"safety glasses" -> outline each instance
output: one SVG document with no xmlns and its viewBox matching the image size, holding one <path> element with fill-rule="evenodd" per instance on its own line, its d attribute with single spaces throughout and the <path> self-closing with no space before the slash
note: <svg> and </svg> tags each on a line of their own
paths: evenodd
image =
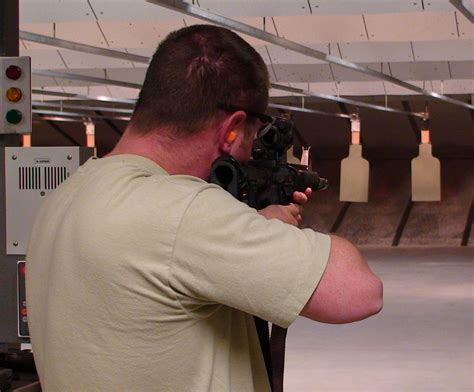
<svg viewBox="0 0 474 392">
<path fill-rule="evenodd" d="M 254 139 L 257 139 L 264 135 L 269 131 L 273 124 L 275 120 L 275 118 L 271 116 L 265 114 L 252 111 L 242 108 L 230 105 L 218 105 L 219 109 L 229 112 L 243 111 L 248 116 L 254 117 L 260 120 L 262 125 L 257 132 Z"/>
</svg>

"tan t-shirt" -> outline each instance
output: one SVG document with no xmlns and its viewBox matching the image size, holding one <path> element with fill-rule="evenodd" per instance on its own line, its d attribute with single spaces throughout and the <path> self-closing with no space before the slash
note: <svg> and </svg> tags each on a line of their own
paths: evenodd
<svg viewBox="0 0 474 392">
<path fill-rule="evenodd" d="M 301 230 L 277 220 L 268 220 L 218 187 L 191 176 L 171 176 L 151 160 L 133 155 L 118 155 L 99 159 L 91 159 L 47 198 L 39 214 L 32 233 L 27 256 L 27 298 L 32 345 L 42 385 L 46 391 L 269 391 L 269 386 L 252 314 L 284 327 L 292 323 L 310 297 L 326 267 L 331 238 L 308 229 Z"/>
</svg>

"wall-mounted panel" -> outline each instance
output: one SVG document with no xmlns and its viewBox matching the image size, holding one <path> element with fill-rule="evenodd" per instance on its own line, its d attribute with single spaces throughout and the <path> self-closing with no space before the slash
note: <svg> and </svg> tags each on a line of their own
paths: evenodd
<svg viewBox="0 0 474 392">
<path fill-rule="evenodd" d="M 313 14 L 365 14 L 372 13 L 377 14 L 384 13 L 407 12 L 411 12 L 422 11 L 422 0 L 403 0 L 391 1 L 369 0 L 333 1 L 335 0 L 309 0 L 310 2 Z"/>
<path fill-rule="evenodd" d="M 386 62 L 395 61 L 399 62 L 410 61 L 414 61 L 413 57 L 411 47 L 409 42 L 341 42 L 339 45 L 343 59 L 353 62 L 361 62 L 365 63 L 372 62 Z"/>
<path fill-rule="evenodd" d="M 448 40 L 458 38 L 454 12 L 423 12 L 421 13 L 380 14 L 374 15 L 365 15 L 365 18 L 370 41 L 419 41 Z"/>
<path fill-rule="evenodd" d="M 399 79 L 405 80 L 442 80 L 450 78 L 448 63 L 446 62 L 425 62 L 403 63 L 390 63 L 391 70 L 393 76 Z"/>
<path fill-rule="evenodd" d="M 307 0 L 281 0 L 277 1 L 271 0 L 228 0 L 224 1 L 220 0 L 200 0 L 199 3 L 202 8 L 221 15 L 233 17 L 246 16 L 275 16 L 298 15 L 309 15 L 310 11 Z"/>
<path fill-rule="evenodd" d="M 474 60 L 474 40 L 451 40 L 449 41 L 435 41 L 413 42 L 413 48 L 416 61 L 443 61 L 452 60 L 457 61 Z"/>
<path fill-rule="evenodd" d="M 74 68 L 79 69 L 84 68 L 88 69 L 101 68 L 115 68 L 132 67 L 132 63 L 129 61 L 108 57 L 90 54 L 71 50 L 61 49 L 60 51 L 61 55 L 66 63 L 68 68 Z M 123 49 L 120 51 L 124 51 Z"/>
<path fill-rule="evenodd" d="M 107 43 L 104 38 L 96 22 L 70 22 L 66 23 L 56 23 L 56 37 L 62 39 L 86 44 L 96 46 L 103 47 L 107 47 Z"/>
<path fill-rule="evenodd" d="M 362 16 L 358 15 L 310 15 L 312 16 L 290 17 L 276 17 L 274 18 L 279 35 L 289 40 L 303 44 L 311 43 L 344 42 L 367 41 L 367 37 Z"/>
<path fill-rule="evenodd" d="M 19 0 L 20 12 L 20 23 L 53 23 L 79 21 L 95 21 L 95 16 L 87 2 L 88 1 L 83 1 L 39 0 Z"/>
</svg>

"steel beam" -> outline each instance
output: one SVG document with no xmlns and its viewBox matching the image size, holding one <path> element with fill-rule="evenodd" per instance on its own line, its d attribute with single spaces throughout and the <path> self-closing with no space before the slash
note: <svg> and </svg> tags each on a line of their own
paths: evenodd
<svg viewBox="0 0 474 392">
<path fill-rule="evenodd" d="M 114 116 L 108 116 L 92 115 L 85 113 L 70 112 L 58 111 L 45 110 L 37 109 L 33 109 L 32 112 L 33 114 L 53 116 L 62 117 L 73 117 L 88 118 L 109 119 L 126 121 L 130 121 L 130 117 Z"/>
<path fill-rule="evenodd" d="M 64 104 L 61 102 L 43 102 L 33 101 L 32 106 L 37 108 L 40 107 L 50 107 L 64 109 L 86 110 L 87 111 L 101 111 L 115 113 L 132 114 L 134 110 L 130 109 L 116 108 L 108 107 L 88 106 L 76 105 Z"/>
<path fill-rule="evenodd" d="M 339 113 L 333 113 L 312 109 L 299 107 L 286 105 L 269 103 L 267 107 L 273 108 L 299 112 L 309 113 L 335 117 L 346 118 L 350 119 L 350 115 Z"/>
<path fill-rule="evenodd" d="M 34 75 L 50 77 L 63 79 L 83 81 L 101 84 L 111 85 L 130 88 L 137 89 L 142 89 L 140 84 L 133 83 L 94 77 L 90 76 L 66 73 L 62 72 L 45 70 L 33 70 L 32 73 Z"/>
<path fill-rule="evenodd" d="M 305 46 L 248 25 L 192 5 L 181 0 L 147 0 L 148 2 L 219 25 L 276 45 L 310 57 L 347 68 L 399 86 L 418 93 L 444 101 L 473 110 L 474 106 L 438 93 L 432 92 L 375 70 L 342 59 Z"/>
<path fill-rule="evenodd" d="M 314 97 L 353 105 L 366 108 L 395 113 L 421 118 L 425 118 L 425 114 L 423 113 L 407 112 L 400 110 L 388 107 L 357 101 L 347 98 L 338 97 L 325 94 L 319 94 L 308 90 L 304 90 L 296 88 L 272 83 L 270 87 L 280 90 Z"/>
<path fill-rule="evenodd" d="M 20 31 L 19 37 L 24 40 L 66 49 L 97 55 L 135 62 L 147 64 L 149 63 L 149 58 L 147 57 L 114 50 L 102 48 L 80 43 L 65 40 L 29 32 L 24 31 Z"/>
<path fill-rule="evenodd" d="M 72 100 L 86 100 L 106 102 L 133 105 L 137 102 L 133 99 L 119 98 L 115 98 L 104 96 L 92 96 L 79 94 L 69 93 L 54 91 L 35 89 L 33 89 L 32 92 L 34 94 L 49 96 L 54 96 L 60 98 L 68 98 Z"/>
</svg>

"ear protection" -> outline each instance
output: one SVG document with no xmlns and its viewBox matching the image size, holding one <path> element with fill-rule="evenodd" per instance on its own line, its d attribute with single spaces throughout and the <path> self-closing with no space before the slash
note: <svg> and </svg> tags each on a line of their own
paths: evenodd
<svg viewBox="0 0 474 392">
<path fill-rule="evenodd" d="M 235 141 L 237 137 L 237 132 L 235 130 L 230 130 L 226 136 L 226 142 L 231 143 Z"/>
</svg>

